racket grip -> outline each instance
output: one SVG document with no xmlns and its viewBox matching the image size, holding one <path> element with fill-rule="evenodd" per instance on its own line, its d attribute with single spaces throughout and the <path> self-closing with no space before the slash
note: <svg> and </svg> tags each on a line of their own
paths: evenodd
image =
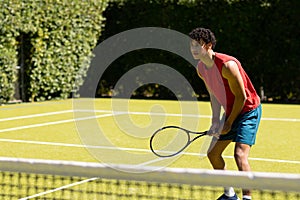
<svg viewBox="0 0 300 200">
<path fill-rule="evenodd" d="M 220 135 L 220 133 L 211 131 L 209 131 L 208 130 L 207 135 L 215 137 L 215 138 L 219 139 Z"/>
</svg>

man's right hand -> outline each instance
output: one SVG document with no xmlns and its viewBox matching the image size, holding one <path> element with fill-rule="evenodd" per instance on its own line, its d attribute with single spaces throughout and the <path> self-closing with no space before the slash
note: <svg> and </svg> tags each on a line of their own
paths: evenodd
<svg viewBox="0 0 300 200">
<path fill-rule="evenodd" d="M 220 121 L 218 120 L 214 120 L 212 123 L 212 124 L 207 134 L 210 136 L 217 137 L 215 138 L 219 139 L 220 133 Z"/>
</svg>

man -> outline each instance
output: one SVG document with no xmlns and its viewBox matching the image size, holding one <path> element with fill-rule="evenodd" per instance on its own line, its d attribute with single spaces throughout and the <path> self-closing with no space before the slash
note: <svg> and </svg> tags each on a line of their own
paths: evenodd
<svg viewBox="0 0 300 200">
<path fill-rule="evenodd" d="M 221 170 L 225 170 L 226 168 L 222 153 L 231 142 L 235 142 L 234 156 L 237 166 L 240 171 L 251 171 L 248 161 L 248 157 L 251 147 L 255 142 L 257 130 L 260 122 L 261 110 L 260 99 L 255 90 L 248 76 L 237 59 L 229 55 L 218 53 L 213 50 L 216 44 L 215 36 L 211 30 L 203 28 L 195 28 L 189 35 L 191 39 L 191 52 L 194 58 L 198 60 L 197 70 L 200 77 L 204 81 L 210 96 L 212 112 L 212 124 L 210 128 L 209 133 L 217 138 L 215 142 L 211 144 L 211 146 L 208 152 L 208 157 L 214 169 Z M 219 200 L 230 200 L 239 199 L 235 193 L 232 187 L 224 188 L 224 194 L 217 199 Z M 243 200 L 247 200 L 251 199 L 251 191 L 243 188 Z M 221 108 L 225 109 L 224 115 L 220 120 Z"/>
</svg>

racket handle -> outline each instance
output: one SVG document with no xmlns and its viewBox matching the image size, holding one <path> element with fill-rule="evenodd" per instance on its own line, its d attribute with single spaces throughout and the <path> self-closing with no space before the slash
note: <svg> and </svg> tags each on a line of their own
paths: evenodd
<svg viewBox="0 0 300 200">
<path fill-rule="evenodd" d="M 215 138 L 219 139 L 220 135 L 221 134 L 216 132 L 210 131 L 209 132 L 208 130 L 207 135 L 215 137 Z"/>
</svg>

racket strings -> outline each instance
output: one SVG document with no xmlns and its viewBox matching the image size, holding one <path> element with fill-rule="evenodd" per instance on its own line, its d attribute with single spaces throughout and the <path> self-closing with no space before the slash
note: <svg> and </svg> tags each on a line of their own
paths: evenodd
<svg viewBox="0 0 300 200">
<path fill-rule="evenodd" d="M 155 153 L 159 154 L 161 156 L 168 156 L 174 154 L 178 153 L 177 152 L 182 150 L 188 143 L 190 138 L 189 139 L 189 134 L 187 133 L 183 130 L 175 128 L 168 128 L 158 131 L 152 139 L 152 149 L 153 149 Z"/>
</svg>

